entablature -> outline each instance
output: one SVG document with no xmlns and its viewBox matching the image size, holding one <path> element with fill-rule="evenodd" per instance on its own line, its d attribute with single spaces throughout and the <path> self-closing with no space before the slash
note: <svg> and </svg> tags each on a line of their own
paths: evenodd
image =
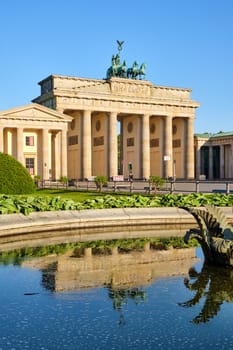
<svg viewBox="0 0 233 350">
<path fill-rule="evenodd" d="M 107 112 L 113 111 L 118 113 L 139 114 L 144 114 L 148 113 L 151 115 L 165 115 L 170 114 L 180 116 L 182 117 L 193 116 L 195 111 L 196 106 L 188 105 L 184 105 L 180 106 L 176 105 L 159 103 L 155 104 L 147 103 L 140 103 L 135 101 L 109 100 L 111 99 L 105 100 L 90 99 L 74 97 L 57 96 L 57 100 L 56 104 L 58 109 L 61 110 L 71 109 L 82 110 L 100 111 Z"/>
<path fill-rule="evenodd" d="M 106 101 L 101 103 L 104 104 L 108 101 L 116 101 L 119 103 L 139 103 L 143 105 L 148 104 L 156 104 L 180 106 L 189 106 L 195 108 L 200 106 L 199 102 L 193 101 L 190 97 L 191 89 L 157 86 L 148 81 L 140 80 L 117 78 L 112 78 L 108 80 L 99 80 L 52 75 L 39 83 L 41 86 L 41 95 L 32 101 L 40 103 L 51 98 L 52 96 L 70 98 L 71 100 L 75 98 L 99 101 Z"/>
</svg>

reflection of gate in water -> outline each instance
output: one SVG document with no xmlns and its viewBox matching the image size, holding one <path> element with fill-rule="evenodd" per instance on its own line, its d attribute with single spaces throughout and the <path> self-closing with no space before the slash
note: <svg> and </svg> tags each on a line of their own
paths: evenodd
<svg viewBox="0 0 233 350">
<path fill-rule="evenodd" d="M 187 274 L 189 268 L 193 265 L 195 257 L 195 248 L 185 249 L 155 250 L 151 249 L 147 244 L 143 251 L 133 251 L 126 253 L 119 252 L 117 248 L 113 248 L 108 255 L 94 255 L 91 248 L 85 248 L 83 256 L 75 256 L 75 251 L 71 252 L 69 256 L 67 254 L 63 256 L 39 259 L 36 263 L 32 261 L 32 264 L 42 270 L 42 283 L 45 288 L 55 291 L 60 291 L 75 290 L 83 288 L 91 288 L 103 286 L 119 287 L 122 286 L 133 286 L 144 285 L 150 283 L 157 278 L 174 275 Z M 30 262 L 25 262 L 24 265 L 30 266 Z"/>
</svg>

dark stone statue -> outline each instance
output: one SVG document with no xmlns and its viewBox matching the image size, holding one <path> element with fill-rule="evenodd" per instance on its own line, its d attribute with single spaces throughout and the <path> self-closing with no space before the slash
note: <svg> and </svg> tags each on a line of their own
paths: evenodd
<svg viewBox="0 0 233 350">
<path fill-rule="evenodd" d="M 223 213 L 218 207 L 212 206 L 206 206 L 205 209 L 188 208 L 186 207 L 183 208 L 191 214 L 195 219 L 199 227 L 199 229 L 193 228 L 186 232 L 184 239 L 186 243 L 190 238 L 194 238 L 200 243 L 205 257 L 205 261 L 208 263 L 220 266 L 229 267 L 233 267 L 233 227 L 228 225 L 227 219 Z"/>
<path fill-rule="evenodd" d="M 121 65 L 120 54 L 124 41 L 121 41 L 117 40 L 118 48 L 118 52 L 117 54 L 112 56 L 111 62 L 111 66 L 108 69 L 106 75 L 106 79 L 109 79 L 113 77 L 135 79 L 139 78 L 140 79 L 144 78 L 146 74 L 145 73 L 146 65 L 144 62 L 139 68 L 137 60 L 134 62 L 132 67 L 131 67 L 127 69 L 127 65 L 125 59 Z"/>
</svg>

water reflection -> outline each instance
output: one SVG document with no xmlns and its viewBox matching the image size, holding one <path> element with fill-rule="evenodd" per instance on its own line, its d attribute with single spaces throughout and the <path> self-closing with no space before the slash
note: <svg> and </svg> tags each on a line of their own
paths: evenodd
<svg viewBox="0 0 233 350">
<path fill-rule="evenodd" d="M 192 307 L 204 301 L 204 305 L 201 310 L 199 314 L 191 321 L 196 324 L 205 323 L 209 321 L 217 315 L 221 307 L 224 302 L 233 302 L 233 269 L 225 269 L 217 267 L 211 266 L 206 265 L 208 264 L 203 264 L 202 270 L 198 273 L 193 267 L 189 271 L 189 279 L 187 278 L 184 279 L 184 284 L 190 291 L 194 291 L 196 292 L 193 298 L 185 302 L 180 303 L 178 304 L 184 307 Z"/>
<path fill-rule="evenodd" d="M 154 280 L 163 277 L 186 275 L 189 268 L 197 261 L 195 248 L 185 249 L 172 249 L 160 251 L 154 250 L 147 246 L 141 251 L 133 251 L 126 253 L 122 253 L 117 249 L 113 249 L 110 254 L 104 255 L 94 255 L 92 248 L 86 248 L 83 255 L 74 250 L 62 256 L 53 256 L 34 259 L 23 262 L 22 266 L 36 268 L 42 271 L 42 278 L 41 283 L 44 288 L 50 291 L 60 293 L 70 291 L 103 287 L 107 288 L 108 292 L 108 296 L 112 301 L 113 309 L 119 313 L 119 325 L 125 325 L 124 310 L 124 306 L 131 300 L 135 305 L 145 302 L 147 297 L 146 286 L 150 285 Z"/>
<path fill-rule="evenodd" d="M 78 290 L 84 288 L 93 288 L 105 286 L 116 288 L 124 287 L 126 288 L 149 284 L 157 278 L 187 274 L 188 268 L 190 268 L 196 260 L 195 248 L 185 249 L 172 249 L 160 251 L 151 249 L 149 247 L 141 251 L 131 251 L 127 253 L 123 253 L 114 248 L 110 254 L 104 255 L 93 254 L 92 248 L 86 248 L 83 255 L 80 256 L 75 250 L 61 256 L 52 256 L 27 260 L 21 264 L 24 267 L 31 267 L 36 268 L 42 271 L 42 284 L 44 288 L 54 292 L 61 292 L 74 290 Z"/>
<path fill-rule="evenodd" d="M 218 269 L 210 269 L 203 265 L 203 255 L 199 263 L 193 258 L 202 251 L 187 250 L 183 251 L 173 250 L 164 253 L 151 250 L 126 254 L 116 252 L 106 256 L 91 254 L 87 250 L 86 256 L 78 257 L 73 251 L 69 255 L 38 258 L 25 261 L 20 265 L 0 266 L 1 302 L 0 333 L 0 348 L 6 350 L 10 349 L 23 350 L 29 349 L 70 350 L 82 349 L 103 350 L 115 349 L 142 350 L 167 349 L 171 350 L 206 349 L 218 350 L 223 349 L 233 349 L 233 337 L 230 331 L 233 319 L 233 303 L 225 303 L 232 300 L 231 290 L 233 290 L 229 271 Z M 204 318 L 216 317 L 210 322 L 196 324 L 190 321 L 198 315 L 206 299 L 210 299 L 208 304 L 215 304 L 214 310 L 210 305 Z M 193 296 L 189 302 L 182 303 L 188 307 L 179 307 L 178 302 L 187 300 Z M 196 270 L 192 269 L 188 275 L 189 269 L 195 264 Z M 216 278 L 216 274 L 220 275 L 220 280 Z M 185 280 L 186 288 L 184 284 L 184 276 L 188 276 Z"/>
<path fill-rule="evenodd" d="M 136 287 L 130 288 L 119 288 L 115 289 L 110 286 L 108 288 L 108 295 L 113 302 L 113 306 L 114 310 L 118 311 L 120 316 L 119 319 L 119 325 L 125 325 L 125 319 L 123 311 L 123 305 L 128 303 L 128 300 L 132 299 L 136 305 L 142 302 L 145 302 L 147 297 L 147 292 L 141 288 Z"/>
</svg>

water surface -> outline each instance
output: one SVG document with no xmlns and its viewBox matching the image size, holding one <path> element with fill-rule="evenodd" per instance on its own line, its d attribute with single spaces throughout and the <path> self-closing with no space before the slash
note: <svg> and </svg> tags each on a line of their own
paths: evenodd
<svg viewBox="0 0 233 350">
<path fill-rule="evenodd" d="M 182 275 L 158 278 L 148 283 L 126 286 L 113 286 L 73 289 L 57 291 L 47 281 L 53 281 L 54 276 L 48 269 L 13 265 L 0 265 L 0 296 L 1 300 L 0 315 L 0 350 L 10 350 L 81 349 L 101 350 L 118 349 L 146 350 L 155 349 L 229 349 L 233 348 L 233 334 L 231 330 L 233 321 L 233 277 L 231 271 L 205 268 L 200 250 L 197 251 L 202 260 L 195 264 L 195 268 L 188 273 L 190 267 L 187 263 L 187 276 Z"/>
</svg>

